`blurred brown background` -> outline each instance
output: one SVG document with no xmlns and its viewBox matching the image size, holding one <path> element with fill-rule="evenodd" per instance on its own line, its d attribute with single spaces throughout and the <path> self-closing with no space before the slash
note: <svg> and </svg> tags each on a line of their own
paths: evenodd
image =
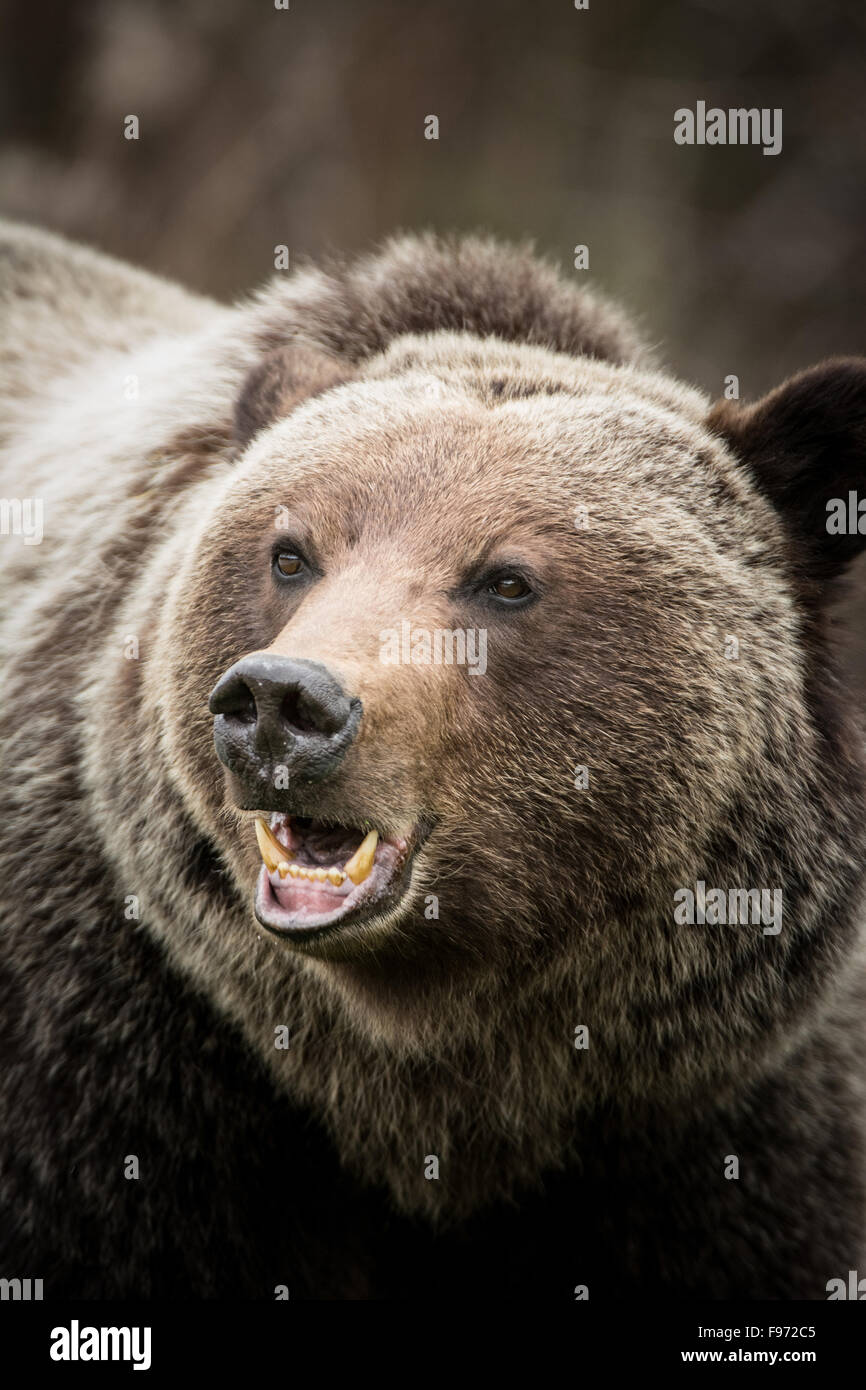
<svg viewBox="0 0 866 1390">
<path fill-rule="evenodd" d="M 675 369 L 714 393 L 734 371 L 747 397 L 827 353 L 866 351 L 866 6 L 811 0 L 590 0 L 589 11 L 576 11 L 571 0 L 291 0 L 290 11 L 275 10 L 273 0 L 3 0 L 0 57 L 0 211 L 43 224 L 225 298 L 243 292 L 273 271 L 273 245 L 286 242 L 293 255 L 362 248 L 398 227 L 485 228 L 507 237 L 530 237 L 572 272 L 572 246 L 590 245 L 590 279 L 626 301 Z M 775 158 L 754 147 L 679 147 L 673 141 L 673 111 L 700 98 L 719 106 L 783 107 L 785 145 Z M 123 139 L 123 117 L 139 115 L 141 139 Z M 424 140 L 424 116 L 440 117 L 440 141 Z"/>
</svg>

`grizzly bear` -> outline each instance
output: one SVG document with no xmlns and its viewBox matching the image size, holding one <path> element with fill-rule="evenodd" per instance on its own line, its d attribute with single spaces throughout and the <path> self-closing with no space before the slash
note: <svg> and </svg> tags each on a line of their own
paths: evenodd
<svg viewBox="0 0 866 1390">
<path fill-rule="evenodd" d="M 861 729 L 835 668 L 826 617 L 849 561 L 863 547 L 855 495 L 866 490 L 866 361 L 840 358 L 803 372 L 754 404 L 711 400 L 662 371 L 623 314 L 532 254 L 479 237 L 402 236 L 368 257 L 277 277 L 254 298 L 226 308 L 39 231 L 5 225 L 2 237 L 2 906 L 2 1277 L 43 1278 L 46 1298 L 821 1298 L 865 1258 L 863 926 L 866 802 Z"/>
</svg>

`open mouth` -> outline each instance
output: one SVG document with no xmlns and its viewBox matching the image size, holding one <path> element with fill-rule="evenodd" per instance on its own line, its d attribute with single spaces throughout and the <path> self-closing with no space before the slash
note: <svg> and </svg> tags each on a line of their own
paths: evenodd
<svg viewBox="0 0 866 1390">
<path fill-rule="evenodd" d="M 328 824 L 307 818 L 280 813 L 255 818 L 255 833 L 263 863 L 256 890 L 255 911 L 259 923 L 276 934 L 308 940 L 324 932 L 356 922 L 399 901 L 406 891 L 414 846 L 411 837 L 384 838 L 378 832 Z"/>
</svg>

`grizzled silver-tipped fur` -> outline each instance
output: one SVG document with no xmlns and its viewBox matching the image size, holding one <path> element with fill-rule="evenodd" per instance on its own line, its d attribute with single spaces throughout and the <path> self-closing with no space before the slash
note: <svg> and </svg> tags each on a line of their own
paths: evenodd
<svg viewBox="0 0 866 1390">
<path fill-rule="evenodd" d="M 3 536 L 2 852 L 4 1082 L 4 1267 L 55 1268 L 54 1293 L 266 1295 L 279 1270 L 310 1297 L 392 1297 L 405 1277 L 460 1297 L 478 1278 L 566 1292 L 579 1272 L 602 1295 L 822 1297 L 827 1280 L 856 1265 L 863 1246 L 862 943 L 864 784 L 857 731 L 823 646 L 823 613 L 833 582 L 859 543 L 831 544 L 822 501 L 862 482 L 866 370 L 859 360 L 824 364 L 751 407 L 719 406 L 659 370 L 622 314 L 524 251 L 481 238 L 400 237 L 358 262 L 283 277 L 228 309 L 27 228 L 3 229 L 2 494 L 43 499 L 45 536 L 38 546 Z M 208 692 L 245 655 L 261 652 L 324 669 L 364 713 L 337 771 L 314 786 L 290 777 L 268 809 L 410 847 L 405 882 L 346 929 L 308 941 L 264 929 L 253 910 L 261 870 L 248 795 L 215 756 Z M 782 929 L 677 922 L 674 895 L 696 884 L 782 892 Z M 455 665 L 383 663 L 380 636 L 406 622 L 422 631 L 485 629 L 489 664 L 481 680 Z M 274 545 L 305 561 L 294 589 L 273 575 Z M 526 606 L 499 603 L 497 574 L 526 580 Z M 127 1153 L 140 1157 L 141 1182 L 122 1179 Z"/>
</svg>

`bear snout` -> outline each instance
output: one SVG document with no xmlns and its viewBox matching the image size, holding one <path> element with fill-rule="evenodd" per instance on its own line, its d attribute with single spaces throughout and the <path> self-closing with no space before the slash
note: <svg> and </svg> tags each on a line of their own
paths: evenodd
<svg viewBox="0 0 866 1390">
<path fill-rule="evenodd" d="M 308 781 L 323 781 L 335 772 L 358 732 L 362 711 L 361 699 L 347 697 L 334 675 L 324 666 L 311 660 L 295 660 L 271 652 L 250 654 L 230 667 L 218 681 L 209 698 L 209 709 L 214 715 L 214 743 L 219 760 L 250 790 L 260 792 L 263 782 L 276 788 L 280 771 Z"/>
</svg>

